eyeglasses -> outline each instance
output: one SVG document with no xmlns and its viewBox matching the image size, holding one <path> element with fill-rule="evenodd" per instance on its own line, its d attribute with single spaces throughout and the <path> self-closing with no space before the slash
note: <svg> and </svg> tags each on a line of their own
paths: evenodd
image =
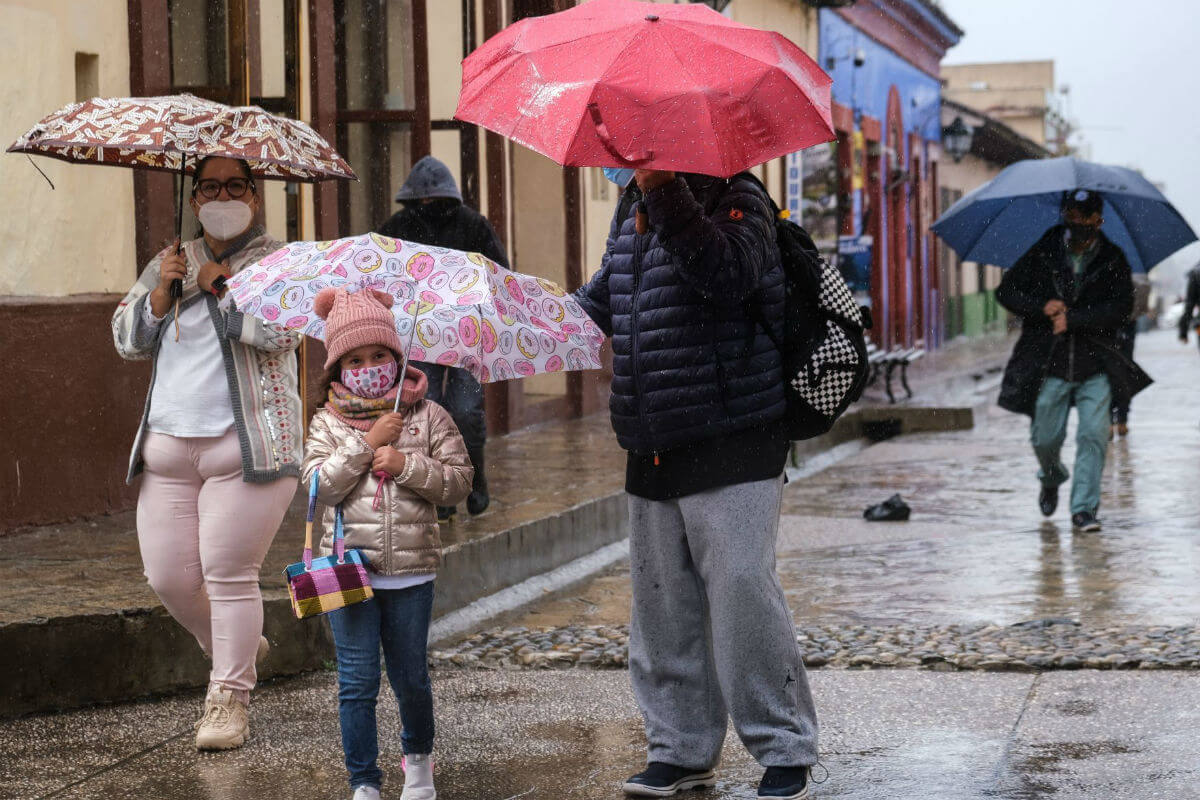
<svg viewBox="0 0 1200 800">
<path fill-rule="evenodd" d="M 224 182 L 213 179 L 203 179 L 195 185 L 194 192 L 208 200 L 214 200 L 220 195 L 222 187 L 231 199 L 240 199 L 249 191 L 253 190 L 255 186 L 254 182 L 244 178 L 232 178 Z"/>
</svg>

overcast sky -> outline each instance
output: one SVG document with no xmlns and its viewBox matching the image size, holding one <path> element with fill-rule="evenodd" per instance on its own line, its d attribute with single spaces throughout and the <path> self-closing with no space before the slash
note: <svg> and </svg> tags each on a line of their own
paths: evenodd
<svg viewBox="0 0 1200 800">
<path fill-rule="evenodd" d="M 1165 184 L 1166 195 L 1200 233 L 1200 36 L 1200 1 L 1190 0 L 940 0 L 943 7 L 965 33 L 962 41 L 948 52 L 944 64 L 990 61 L 1054 59 L 1057 83 L 1070 86 L 1069 111 L 1090 147 L 1092 160 L 1140 168 L 1151 181 Z M 1189 247 L 1172 261 L 1194 263 L 1200 261 L 1200 242 Z"/>
</svg>

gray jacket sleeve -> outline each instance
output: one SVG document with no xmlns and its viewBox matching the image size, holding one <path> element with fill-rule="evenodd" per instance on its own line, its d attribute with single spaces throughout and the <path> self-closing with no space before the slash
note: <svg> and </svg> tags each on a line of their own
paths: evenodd
<svg viewBox="0 0 1200 800">
<path fill-rule="evenodd" d="M 159 283 L 161 260 L 169 252 L 169 247 L 154 257 L 147 265 L 133 286 L 120 302 L 111 320 L 111 324 L 116 350 L 121 357 L 127 360 L 148 360 L 153 356 L 162 327 L 149 322 L 147 311 L 151 292 Z M 173 310 L 167 313 L 169 318 Z"/>
</svg>

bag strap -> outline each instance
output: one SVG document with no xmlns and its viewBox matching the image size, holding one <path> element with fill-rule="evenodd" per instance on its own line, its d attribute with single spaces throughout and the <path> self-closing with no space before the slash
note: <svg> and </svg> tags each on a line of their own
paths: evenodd
<svg viewBox="0 0 1200 800">
<path fill-rule="evenodd" d="M 306 571 L 310 571 L 312 567 L 313 528 L 317 498 L 317 494 L 319 475 L 319 465 L 311 477 L 309 491 L 309 500 L 306 518 L 305 535 L 305 544 L 303 552 L 303 561 Z"/>
<path fill-rule="evenodd" d="M 320 467 L 318 466 L 311 477 L 309 489 L 309 500 L 306 518 L 305 535 L 305 544 L 302 558 L 306 571 L 311 571 L 313 556 L 313 533 Z M 344 557 L 345 553 L 343 511 L 342 504 L 335 506 L 335 519 L 333 539 L 334 551 L 339 564 L 344 563 Z"/>
<path fill-rule="evenodd" d="M 334 541 L 333 542 L 337 563 L 341 564 L 344 563 L 345 550 L 344 537 L 343 510 L 342 504 L 338 504 L 335 509 Z"/>
</svg>

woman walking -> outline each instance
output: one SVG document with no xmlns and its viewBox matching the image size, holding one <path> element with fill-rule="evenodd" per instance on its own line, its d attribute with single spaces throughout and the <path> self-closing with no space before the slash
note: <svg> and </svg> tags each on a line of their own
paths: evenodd
<svg viewBox="0 0 1200 800">
<path fill-rule="evenodd" d="M 129 479 L 143 473 L 136 514 L 139 543 L 147 580 L 171 615 L 194 636 L 213 664 L 204 712 L 196 727 L 196 748 L 222 750 L 240 747 L 249 735 L 248 696 L 256 681 L 256 662 L 266 655 L 266 640 L 262 636 L 263 607 L 258 582 L 260 566 L 295 491 L 301 457 L 301 410 L 294 353 L 301 336 L 222 305 L 224 279 L 281 246 L 253 222 L 262 207 L 251 171 L 244 161 L 215 157 L 201 161 L 194 174 L 190 205 L 204 229 L 203 236 L 158 254 L 119 305 L 112 321 L 116 349 L 124 359 L 154 361 L 146 405 L 130 458 Z M 169 289 L 174 279 L 183 282 L 183 295 L 177 307 Z"/>
</svg>

